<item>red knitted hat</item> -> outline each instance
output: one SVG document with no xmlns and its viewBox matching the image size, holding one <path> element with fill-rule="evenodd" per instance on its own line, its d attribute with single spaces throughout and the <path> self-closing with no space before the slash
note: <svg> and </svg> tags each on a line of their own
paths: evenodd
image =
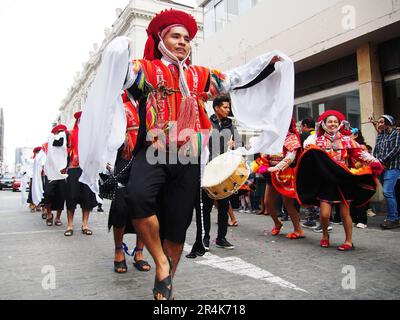
<svg viewBox="0 0 400 320">
<path fill-rule="evenodd" d="M 148 39 L 145 46 L 144 53 L 144 59 L 149 60 L 161 59 L 162 55 L 158 49 L 158 44 L 160 40 L 158 34 L 162 32 L 166 28 L 172 25 L 182 25 L 188 30 L 189 36 L 191 40 L 196 36 L 198 29 L 197 24 L 193 16 L 181 11 L 173 9 L 168 9 L 170 10 L 165 10 L 156 15 L 150 23 L 147 30 Z"/>
<path fill-rule="evenodd" d="M 340 112 L 335 110 L 329 110 L 320 115 L 320 116 L 318 119 L 318 123 L 321 124 L 321 122 L 325 121 L 329 116 L 334 116 L 339 120 L 339 124 L 342 124 L 343 121 L 346 121 L 346 119 L 344 115 Z M 346 135 L 350 135 L 351 133 L 350 129 L 349 131 L 345 126 L 343 126 L 340 131 L 342 134 Z M 322 135 L 324 130 L 320 124 L 319 126 L 317 136 L 321 136 Z"/>
</svg>

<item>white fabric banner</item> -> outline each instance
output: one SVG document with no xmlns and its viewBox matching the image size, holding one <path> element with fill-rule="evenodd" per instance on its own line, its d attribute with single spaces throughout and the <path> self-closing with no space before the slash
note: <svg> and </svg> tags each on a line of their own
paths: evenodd
<svg viewBox="0 0 400 320">
<path fill-rule="evenodd" d="M 126 116 L 121 96 L 129 65 L 131 53 L 130 39 L 126 37 L 118 37 L 111 42 L 103 52 L 101 64 L 86 101 L 80 122 L 79 133 L 79 156 L 80 166 L 83 171 L 79 181 L 88 185 L 94 193 L 99 193 L 98 178 L 99 173 L 105 171 L 107 163 L 114 165 L 116 159 L 117 151 L 124 142 L 126 129 Z"/>
<path fill-rule="evenodd" d="M 32 187 L 32 200 L 35 205 L 39 205 L 39 204 L 42 200 L 44 191 L 43 188 L 42 171 L 46 161 L 46 155 L 45 153 L 42 149 L 36 156 L 34 160 L 33 171 L 32 184 L 31 189 Z"/>
<path fill-rule="evenodd" d="M 65 132 L 61 132 L 56 135 L 51 134 L 48 139 L 48 146 L 47 159 L 44 167 L 45 175 L 48 177 L 49 181 L 60 180 L 64 180 L 69 176 L 66 174 L 61 174 L 61 170 L 65 169 L 67 165 L 67 159 L 68 155 L 67 146 L 67 138 Z M 60 141 L 60 139 L 63 139 L 63 143 L 62 146 L 53 146 L 54 141 Z"/>
<path fill-rule="evenodd" d="M 258 153 L 271 154 L 281 153 L 283 146 L 290 124 L 293 112 L 294 102 L 294 65 L 291 59 L 278 50 L 273 52 L 265 54 L 253 60 L 247 64 L 227 72 L 230 82 L 230 93 L 232 101 L 232 110 L 234 115 L 240 126 L 247 128 L 263 131 L 261 136 L 252 140 L 250 149 L 240 148 L 232 152 L 246 155 L 250 155 Z M 283 61 L 275 63 L 275 71 L 265 79 L 251 87 L 244 89 L 234 89 L 245 86 L 252 82 L 267 67 L 274 56 L 280 56 Z"/>
</svg>

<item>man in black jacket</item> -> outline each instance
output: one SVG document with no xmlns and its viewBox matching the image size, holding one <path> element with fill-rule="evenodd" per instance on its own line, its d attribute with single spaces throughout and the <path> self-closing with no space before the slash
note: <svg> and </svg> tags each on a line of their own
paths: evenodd
<svg viewBox="0 0 400 320">
<path fill-rule="evenodd" d="M 213 106 L 215 114 L 209 117 L 213 128 L 209 143 L 210 157 L 210 161 L 216 157 L 228 151 L 228 149 L 232 150 L 242 145 L 240 136 L 232 121 L 228 116 L 230 115 L 230 97 L 222 96 L 214 99 Z M 210 243 L 210 233 L 211 223 L 210 214 L 214 204 L 214 200 L 210 198 L 204 190 L 202 190 L 200 200 L 200 192 L 196 206 L 196 220 L 197 230 L 196 241 L 190 253 L 185 257 L 190 258 L 195 258 L 204 254 L 204 249 L 208 252 Z M 229 249 L 234 249 L 234 246 L 226 240 L 226 236 L 228 227 L 228 222 L 229 198 L 217 200 L 218 208 L 218 233 L 216 241 L 216 246 L 220 248 Z M 204 238 L 202 238 L 203 232 L 203 227 L 201 216 L 201 202 L 203 206 Z"/>
</svg>

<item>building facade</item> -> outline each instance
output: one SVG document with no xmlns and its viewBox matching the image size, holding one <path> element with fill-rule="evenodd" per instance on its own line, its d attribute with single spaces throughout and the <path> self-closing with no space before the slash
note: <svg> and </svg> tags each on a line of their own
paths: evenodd
<svg viewBox="0 0 400 320">
<path fill-rule="evenodd" d="M 205 40 L 198 50 L 198 63 L 226 70 L 245 63 L 256 56 L 276 49 L 284 52 L 294 60 L 296 69 L 296 83 L 294 116 L 297 121 L 310 116 L 316 118 L 327 109 L 336 109 L 344 113 L 352 126 L 360 128 L 368 144 L 375 146 L 376 133 L 372 125 L 368 122 L 370 117 L 378 117 L 384 113 L 392 114 L 400 121 L 400 0 L 311 0 L 297 1 L 285 0 L 281 1 L 259 0 L 197 0 L 198 5 L 203 8 Z"/>
<path fill-rule="evenodd" d="M 3 110 L 4 109 L 0 108 L 0 174 L 2 174 L 4 158 L 4 121 Z"/>
<path fill-rule="evenodd" d="M 86 100 L 88 91 L 93 81 L 101 61 L 101 55 L 104 49 L 111 40 L 118 36 L 127 36 L 134 40 L 133 58 L 142 58 L 147 37 L 146 29 L 155 14 L 163 10 L 172 8 L 188 12 L 193 15 L 198 23 L 199 29 L 198 36 L 193 40 L 192 60 L 197 60 L 197 49 L 203 38 L 202 13 L 201 9 L 196 10 L 190 7 L 184 6 L 168 0 L 130 0 L 126 8 L 118 13 L 117 19 L 111 29 L 105 29 L 105 37 L 102 44 L 99 48 L 94 44 L 95 51 L 91 52 L 89 61 L 84 64 L 83 69 L 80 73 L 76 75 L 75 80 L 60 108 L 60 115 L 56 122 L 65 124 L 69 127 L 72 127 L 74 122 L 74 113 L 82 109 Z"/>
<path fill-rule="evenodd" d="M 15 166 L 14 171 L 17 177 L 22 176 L 23 171 L 22 173 L 21 170 L 23 169 L 24 159 L 25 161 L 31 158 L 33 153 L 33 148 L 25 147 L 20 147 L 15 149 Z"/>
</svg>

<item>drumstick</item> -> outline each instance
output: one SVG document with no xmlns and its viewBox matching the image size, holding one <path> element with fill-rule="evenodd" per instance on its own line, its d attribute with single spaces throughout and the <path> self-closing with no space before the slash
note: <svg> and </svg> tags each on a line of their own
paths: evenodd
<svg viewBox="0 0 400 320">
<path fill-rule="evenodd" d="M 234 142 L 233 137 L 233 136 L 232 134 L 229 142 Z M 231 150 L 232 150 L 232 148 L 229 144 L 228 146 L 228 151 Z"/>
</svg>

